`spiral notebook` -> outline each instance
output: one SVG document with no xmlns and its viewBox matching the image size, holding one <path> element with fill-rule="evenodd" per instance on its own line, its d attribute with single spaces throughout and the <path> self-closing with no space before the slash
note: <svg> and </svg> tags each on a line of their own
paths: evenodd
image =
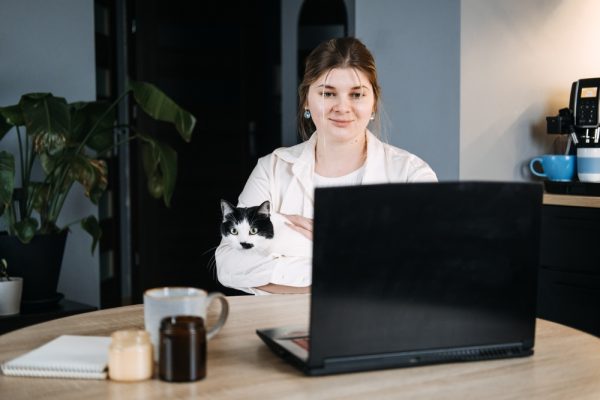
<svg viewBox="0 0 600 400">
<path fill-rule="evenodd" d="M 3 375 L 12 376 L 55 378 L 98 379 L 106 379 L 109 347 L 111 341 L 110 337 L 63 335 L 27 353 L 1 365 Z"/>
</svg>

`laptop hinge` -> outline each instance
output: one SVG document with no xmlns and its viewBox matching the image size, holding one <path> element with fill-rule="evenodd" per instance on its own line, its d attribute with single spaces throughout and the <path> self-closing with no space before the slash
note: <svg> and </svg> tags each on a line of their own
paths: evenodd
<svg viewBox="0 0 600 400">
<path fill-rule="evenodd" d="M 325 368 L 339 364 L 377 365 L 381 367 L 385 365 L 414 365 L 445 362 L 470 361 L 512 357 L 521 355 L 523 356 L 532 354 L 532 349 L 523 345 L 520 341 L 519 343 L 510 343 L 499 345 L 462 347 L 449 349 L 436 349 L 421 351 L 415 351 L 356 356 L 336 357 L 328 358 L 324 360 L 324 364 Z"/>
</svg>

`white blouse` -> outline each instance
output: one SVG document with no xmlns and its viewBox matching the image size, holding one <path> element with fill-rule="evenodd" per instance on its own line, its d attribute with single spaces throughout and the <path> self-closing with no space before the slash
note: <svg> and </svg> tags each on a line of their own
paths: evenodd
<svg viewBox="0 0 600 400">
<path fill-rule="evenodd" d="M 320 175 L 315 172 L 314 175 L 314 187 L 331 187 L 346 186 L 361 185 L 364 174 L 365 167 L 364 163 L 360 168 L 346 175 L 338 177 L 325 177 Z"/>
<path fill-rule="evenodd" d="M 425 161 L 406 151 L 382 142 L 371 133 L 367 131 L 367 155 L 365 163 L 362 167 L 348 175 L 337 178 L 320 177 L 314 173 L 315 148 L 317 137 L 316 133 L 307 141 L 289 148 L 281 148 L 260 159 L 250 176 L 239 198 L 238 207 L 256 206 L 267 200 L 271 201 L 271 210 L 281 214 L 298 215 L 313 219 L 314 207 L 314 186 L 325 185 L 369 184 L 399 182 L 428 182 L 437 181 L 437 176 Z M 226 241 L 222 241 L 215 253 L 218 280 L 225 286 L 256 294 L 266 293 L 254 288 L 270 283 L 298 287 L 310 286 L 312 282 L 312 259 L 308 257 L 275 257 L 233 249 Z"/>
</svg>

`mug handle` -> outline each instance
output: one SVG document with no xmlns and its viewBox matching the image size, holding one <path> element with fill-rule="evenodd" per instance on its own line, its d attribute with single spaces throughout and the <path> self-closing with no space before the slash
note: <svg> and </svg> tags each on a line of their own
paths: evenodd
<svg viewBox="0 0 600 400">
<path fill-rule="evenodd" d="M 224 325 L 227 319 L 229 312 L 229 306 L 227 300 L 223 294 L 219 292 L 213 292 L 208 295 L 206 301 L 206 305 L 207 309 L 214 299 L 218 299 L 221 303 L 221 312 L 218 320 L 211 328 L 207 329 L 207 340 L 209 340 L 217 334 L 221 329 Z"/>
<path fill-rule="evenodd" d="M 537 158 L 533 158 L 530 163 L 529 166 L 530 169 L 533 174 L 539 177 L 546 177 L 548 176 L 544 173 L 540 173 L 535 170 L 534 165 L 537 162 L 539 162 L 543 170 L 543 166 L 542 159 L 541 157 L 535 157 Z"/>
</svg>

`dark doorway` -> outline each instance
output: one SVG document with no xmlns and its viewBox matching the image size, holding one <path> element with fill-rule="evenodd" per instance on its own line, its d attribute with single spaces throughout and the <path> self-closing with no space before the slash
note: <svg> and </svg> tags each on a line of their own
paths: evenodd
<svg viewBox="0 0 600 400">
<path fill-rule="evenodd" d="M 149 196 L 136 142 L 130 143 L 129 160 L 120 155 L 108 160 L 111 172 L 109 193 L 99 211 L 104 235 L 100 247 L 102 277 L 101 304 L 102 308 L 141 302 L 144 290 L 153 287 L 171 285 L 193 286 L 233 294 L 241 293 L 222 287 L 217 281 L 213 262 L 214 249 L 220 241 L 219 226 L 221 219 L 220 198 L 235 202 L 258 158 L 282 145 L 282 84 L 290 79 L 297 88 L 297 74 L 302 74 L 305 57 L 321 40 L 353 33 L 348 21 L 353 13 L 350 0 L 304 0 L 296 22 L 288 29 L 298 29 L 298 43 L 283 43 L 283 49 L 295 51 L 300 68 L 291 72 L 282 65 L 281 9 L 286 0 L 262 0 L 207 2 L 193 2 L 182 0 L 95 0 L 96 16 L 97 97 L 111 101 L 118 97 L 117 76 L 123 82 L 126 77 L 152 83 L 197 117 L 198 122 L 191 143 L 184 143 L 172 127 L 149 120 L 134 108 L 124 112 L 140 132 L 158 136 L 178 152 L 178 177 L 170 208 Z M 123 241 L 125 229 L 123 213 L 131 212 L 131 242 Z M 130 206 L 123 211 L 125 190 L 130 190 Z M 297 96 L 295 90 L 288 90 L 285 96 Z M 123 164 L 129 165 L 129 172 L 123 172 Z"/>
<path fill-rule="evenodd" d="M 298 83 L 303 79 L 305 63 L 307 57 L 312 50 L 323 41 L 333 38 L 349 36 L 348 17 L 345 0 L 305 0 L 302 5 L 298 23 Z"/>
<path fill-rule="evenodd" d="M 149 197 L 136 147 L 132 145 L 132 213 L 133 231 L 132 302 L 141 302 L 143 291 L 148 288 L 169 285 L 187 285 L 234 294 L 240 293 L 224 288 L 217 283 L 212 256 L 220 240 L 219 227 L 221 216 L 219 200 L 224 198 L 235 203 L 257 158 L 280 146 L 279 99 L 277 69 L 279 62 L 279 1 L 219 2 L 192 2 L 181 0 L 136 0 L 130 12 L 135 31 L 130 42 L 131 77 L 154 83 L 181 105 L 196 116 L 198 121 L 191 144 L 184 144 L 170 126 L 148 122 L 142 115 L 137 115 L 138 128 L 166 140 L 178 152 L 178 176 L 171 208 Z"/>
</svg>

